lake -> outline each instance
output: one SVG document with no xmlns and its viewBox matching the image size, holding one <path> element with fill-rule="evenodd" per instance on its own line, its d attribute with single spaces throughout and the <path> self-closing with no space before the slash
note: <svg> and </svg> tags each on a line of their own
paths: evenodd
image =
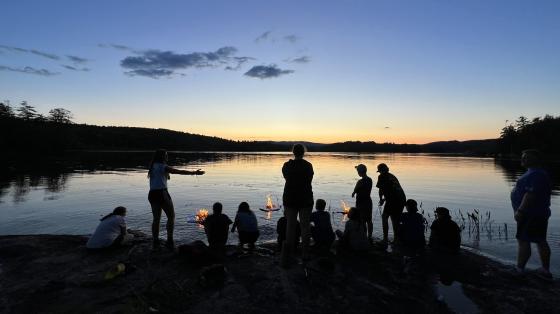
<svg viewBox="0 0 560 314">
<path fill-rule="evenodd" d="M 369 168 L 368 174 L 376 181 L 376 165 L 382 162 L 388 164 L 390 171 L 398 177 L 408 198 L 415 198 L 421 205 L 426 219 L 431 223 L 435 207 L 442 206 L 449 208 L 456 223 L 463 226 L 463 245 L 508 263 L 513 263 L 516 255 L 515 224 L 509 198 L 509 194 L 516 179 L 523 171 L 516 162 L 497 161 L 492 158 L 478 158 L 421 154 L 364 154 L 342 153 L 309 153 L 306 157 L 313 165 L 315 173 L 313 184 L 315 198 L 325 199 L 331 212 L 334 228 L 342 228 L 344 217 L 340 213 L 342 200 L 349 205 L 355 204 L 351 194 L 358 177 L 354 166 L 362 162 Z M 151 157 L 151 152 L 94 152 L 90 153 L 76 153 L 14 168 L 0 177 L 0 235 L 27 234 L 91 234 L 101 218 L 119 204 L 128 208 L 127 222 L 129 227 L 150 233 L 151 211 L 147 198 L 148 182 L 145 169 Z M 169 185 L 169 191 L 174 201 L 176 213 L 176 238 L 179 243 L 206 238 L 201 227 L 189 222 L 199 208 L 211 209 L 213 202 L 220 201 L 224 206 L 224 212 L 233 218 L 239 202 L 247 201 L 258 217 L 262 241 L 275 239 L 276 222 L 283 212 L 266 213 L 259 210 L 265 206 L 267 194 L 276 204 L 281 202 L 284 180 L 281 173 L 282 164 L 292 156 L 287 153 L 188 153 L 170 152 L 170 164 L 178 168 L 191 170 L 202 169 L 207 173 L 202 176 L 190 176 L 172 175 Z M 558 179 L 554 186 L 548 236 L 552 251 L 553 273 L 560 274 L 560 216 L 558 210 L 560 203 Z M 374 206 L 374 234 L 381 237 L 380 210 Z M 534 247 L 529 267 L 539 267 L 536 249 Z M 379 201 L 375 187 L 371 194 L 375 204 Z M 238 237 L 230 234 L 229 243 L 236 243 Z M 478 226 L 470 217 L 472 213 L 479 218 Z"/>
</svg>

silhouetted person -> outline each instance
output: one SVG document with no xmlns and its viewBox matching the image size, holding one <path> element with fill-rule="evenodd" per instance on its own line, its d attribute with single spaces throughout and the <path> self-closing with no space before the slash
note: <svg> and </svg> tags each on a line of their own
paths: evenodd
<svg viewBox="0 0 560 314">
<path fill-rule="evenodd" d="M 339 244 L 341 248 L 349 249 L 355 251 L 363 251 L 369 249 L 369 243 L 366 231 L 360 218 L 356 208 L 352 207 L 348 213 L 348 219 L 345 224 L 344 233 L 340 230 L 336 230 L 336 234 L 339 239 Z"/>
<path fill-rule="evenodd" d="M 322 199 L 318 199 L 316 202 L 316 211 L 312 212 L 311 215 L 310 220 L 312 224 L 311 229 L 311 235 L 313 238 L 316 247 L 322 250 L 329 250 L 335 238 L 335 235 L 331 223 L 331 218 L 329 213 L 325 211 L 326 206 L 326 202 Z"/>
<path fill-rule="evenodd" d="M 120 246 L 126 235 L 126 223 L 124 218 L 126 215 L 126 208 L 121 206 L 114 208 L 113 212 L 101 218 L 100 222 L 92 236 L 89 239 L 86 245 L 87 249 L 100 249 Z"/>
<path fill-rule="evenodd" d="M 302 238 L 302 257 L 306 260 L 310 239 L 310 217 L 314 202 L 311 182 L 314 174 L 312 164 L 303 159 L 305 148 L 302 144 L 295 144 L 292 150 L 295 158 L 285 162 L 281 170 L 285 179 L 285 183 L 283 196 L 284 214 L 287 220 L 286 240 L 283 245 L 281 256 L 281 265 L 287 268 L 293 259 L 295 247 L 293 245 L 296 235 L 296 226 L 298 219 L 298 214 L 301 228 Z"/>
<path fill-rule="evenodd" d="M 221 203 L 217 202 L 213 204 L 213 213 L 204 220 L 203 224 L 210 248 L 216 251 L 223 251 L 227 242 L 228 237 L 229 225 L 233 223 L 230 218 L 226 215 L 222 213 L 223 207 Z"/>
<path fill-rule="evenodd" d="M 234 221 L 231 231 L 233 234 L 237 227 L 239 239 L 239 247 L 242 248 L 244 244 L 248 244 L 249 249 L 252 250 L 254 249 L 256 240 L 257 240 L 260 234 L 258 229 L 258 225 L 256 217 L 253 211 L 251 211 L 248 202 L 242 202 L 239 206 Z"/>
<path fill-rule="evenodd" d="M 281 251 L 283 244 L 286 238 L 287 220 L 285 216 L 283 216 L 278 220 L 277 225 L 277 232 L 278 236 L 277 239 L 278 247 Z M 296 224 L 296 234 L 295 238 L 294 247 L 297 247 L 300 241 L 301 233 L 301 229 L 299 224 Z"/>
<path fill-rule="evenodd" d="M 170 174 L 193 175 L 201 175 L 205 172 L 200 170 L 195 171 L 181 170 L 173 168 L 167 165 L 168 159 L 168 155 L 166 150 L 160 149 L 154 152 L 153 158 L 150 164 L 148 174 L 150 189 L 148 197 L 152 210 L 153 218 L 152 228 L 153 244 L 153 248 L 159 248 L 159 234 L 161 214 L 163 210 L 167 217 L 167 222 L 166 226 L 167 232 L 167 240 L 166 245 L 169 249 L 174 247 L 173 233 L 174 227 L 175 213 L 173 203 L 167 189 L 167 182 L 170 178 Z"/>
<path fill-rule="evenodd" d="M 388 242 L 388 221 L 390 217 L 393 228 L 394 239 L 398 239 L 398 228 L 399 220 L 405 205 L 406 197 L 404 192 L 397 178 L 393 174 L 389 173 L 389 169 L 387 165 L 382 163 L 377 166 L 379 174 L 376 186 L 379 190 L 379 206 L 385 204 L 382 215 L 383 240 L 386 245 Z"/>
<path fill-rule="evenodd" d="M 429 241 L 429 247 L 437 253 L 449 253 L 454 254 L 459 252 L 461 241 L 461 231 L 458 225 L 452 220 L 448 209 L 444 207 L 439 207 L 435 209 L 436 218 L 430 227 L 431 231 Z"/>
<path fill-rule="evenodd" d="M 367 168 L 364 164 L 360 164 L 355 167 L 357 172 L 361 179 L 357 181 L 356 185 L 352 194 L 352 197 L 356 196 L 356 207 L 359 213 L 361 219 L 364 223 L 367 228 L 368 239 L 372 240 L 373 226 L 372 215 L 373 207 L 373 203 L 371 197 L 371 192 L 373 183 L 371 178 L 367 174 Z"/>
<path fill-rule="evenodd" d="M 514 216 L 517 223 L 517 230 L 516 237 L 518 241 L 519 250 L 518 253 L 517 266 L 519 270 L 523 271 L 531 254 L 531 242 L 536 243 L 540 256 L 542 267 L 538 272 L 548 278 L 552 278 L 550 271 L 550 248 L 546 239 L 548 220 L 551 214 L 550 204 L 552 185 L 551 181 L 545 170 L 541 168 L 541 157 L 539 151 L 531 149 L 523 151 L 521 161 L 522 166 L 528 170 L 518 179 L 514 188 L 511 193 L 511 201 L 514 212 Z"/>
<path fill-rule="evenodd" d="M 407 255 L 415 255 L 423 250 L 426 243 L 424 233 L 424 217 L 418 213 L 417 202 L 410 198 L 406 203 L 406 207 L 407 211 L 401 215 L 399 230 L 400 234 L 400 239 Z"/>
</svg>

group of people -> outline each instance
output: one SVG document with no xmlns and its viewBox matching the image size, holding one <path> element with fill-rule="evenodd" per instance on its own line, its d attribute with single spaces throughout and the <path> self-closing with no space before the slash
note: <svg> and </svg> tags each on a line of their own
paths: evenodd
<svg viewBox="0 0 560 314">
<path fill-rule="evenodd" d="M 283 195 L 284 215 L 277 223 L 278 242 L 281 253 L 280 265 L 287 268 L 295 261 L 295 252 L 301 237 L 301 255 L 304 260 L 308 258 L 311 238 L 317 248 L 329 251 L 337 235 L 341 247 L 357 251 L 367 250 L 373 240 L 373 202 L 371 196 L 373 181 L 367 174 L 367 168 L 363 163 L 354 167 L 360 177 L 351 195 L 357 201 L 347 214 L 348 219 L 343 230 L 333 231 L 329 212 L 325 212 L 326 202 L 322 199 L 314 200 L 312 185 L 314 173 L 312 164 L 303 158 L 306 150 L 302 144 L 295 144 L 292 151 L 294 157 L 283 164 L 282 171 L 285 182 Z M 518 270 L 523 271 L 531 253 L 531 242 L 537 243 L 542 263 L 541 273 L 549 277 L 550 249 L 546 240 L 546 233 L 550 212 L 551 180 L 540 166 L 540 153 L 535 150 L 525 150 L 522 156 L 522 165 L 529 170 L 520 178 L 511 194 L 511 199 L 517 226 L 517 237 L 519 243 Z M 424 236 L 426 221 L 418 211 L 417 202 L 407 198 L 396 176 L 389 172 L 389 167 L 383 162 L 376 167 L 379 174 L 376 186 L 379 190 L 379 206 L 384 206 L 381 214 L 383 234 L 382 245 L 388 246 L 388 221 L 392 223 L 394 242 L 402 245 L 404 251 L 414 255 L 422 251 L 426 244 Z M 160 247 L 159 232 L 162 211 L 167 217 L 167 240 L 164 244 L 171 249 L 175 246 L 173 237 L 175 214 L 172 200 L 167 190 L 167 181 L 171 174 L 192 175 L 201 175 L 205 172 L 200 170 L 193 171 L 176 169 L 167 165 L 168 155 L 165 150 L 157 150 L 149 166 L 148 175 L 150 186 L 148 198 L 153 213 L 152 232 L 154 249 Z M 232 232 L 238 231 L 240 245 L 248 244 L 252 250 L 259 236 L 257 219 L 247 202 L 240 203 L 234 221 L 222 212 L 222 203 L 213 204 L 213 212 L 203 223 L 210 248 L 223 248 L 227 241 L 230 224 Z M 429 246 L 437 251 L 455 253 L 459 251 L 461 240 L 459 226 L 453 221 L 447 208 L 439 207 L 435 211 L 435 219 L 430 228 Z M 126 208 L 118 206 L 112 213 L 104 217 L 87 244 L 88 248 L 96 249 L 118 245 L 126 236 L 126 225 L 124 219 Z M 312 210 L 315 203 L 316 211 Z"/>
</svg>

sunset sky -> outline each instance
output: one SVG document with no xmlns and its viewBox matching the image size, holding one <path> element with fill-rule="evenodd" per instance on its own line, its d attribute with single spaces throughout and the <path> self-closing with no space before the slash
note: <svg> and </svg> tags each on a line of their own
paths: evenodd
<svg viewBox="0 0 560 314">
<path fill-rule="evenodd" d="M 0 100 L 8 99 L 15 106 L 25 99 L 43 113 L 54 107 L 63 107 L 73 111 L 77 123 L 165 128 L 233 139 L 260 140 L 301 140 L 327 142 L 352 140 L 407 143 L 422 143 L 439 140 L 495 138 L 506 123 L 521 115 L 529 117 L 560 114 L 560 1 L 259 1 L 4 1 L 0 3 Z"/>
</svg>

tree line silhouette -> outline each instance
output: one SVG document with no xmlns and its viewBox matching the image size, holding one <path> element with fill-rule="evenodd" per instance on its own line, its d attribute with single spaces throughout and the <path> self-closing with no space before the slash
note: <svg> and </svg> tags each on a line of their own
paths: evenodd
<svg viewBox="0 0 560 314">
<path fill-rule="evenodd" d="M 38 112 L 35 107 L 24 101 L 16 108 L 12 107 L 9 101 L 5 101 L 0 104 L 0 131 L 2 135 L 0 142 L 1 147 L 17 152 L 26 151 L 40 151 L 46 153 L 61 152 L 69 150 L 151 150 L 163 147 L 170 150 L 193 151 L 287 151 L 295 142 L 257 141 L 236 141 L 215 137 L 163 129 L 156 129 L 133 127 L 100 126 L 74 123 L 72 111 L 60 107 L 52 109 L 45 115 Z M 553 144 L 555 135 L 560 133 L 560 118 L 547 115 L 542 118 L 537 117 L 532 120 L 522 117 L 503 128 L 499 139 L 463 141 L 443 141 L 424 144 L 404 144 L 351 141 L 328 144 L 305 143 L 311 151 L 338 152 L 395 152 L 418 153 L 454 153 L 478 155 L 515 154 L 528 147 L 538 148 L 544 152 L 558 154 L 559 147 Z"/>
<path fill-rule="evenodd" d="M 505 154 L 518 155 L 523 149 L 532 148 L 538 149 L 549 157 L 560 155 L 560 148 L 557 137 L 560 133 L 560 116 L 556 117 L 549 115 L 542 117 L 536 117 L 531 120 L 521 115 L 516 121 L 507 125 L 502 128 L 498 144 L 499 153 Z"/>
</svg>

